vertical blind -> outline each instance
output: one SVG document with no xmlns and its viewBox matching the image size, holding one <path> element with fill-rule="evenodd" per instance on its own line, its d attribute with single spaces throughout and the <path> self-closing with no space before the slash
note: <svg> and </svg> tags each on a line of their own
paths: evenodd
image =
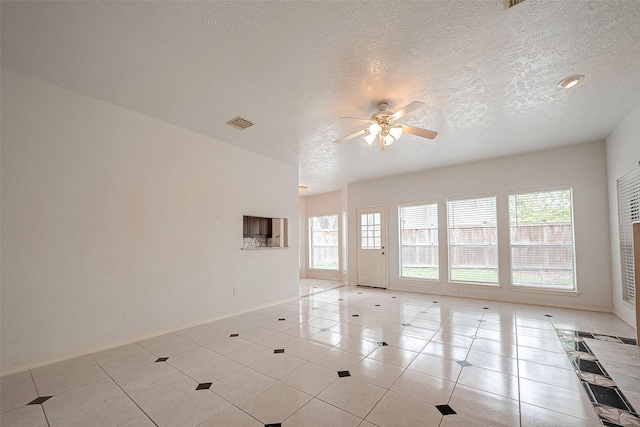
<svg viewBox="0 0 640 427">
<path fill-rule="evenodd" d="M 400 206 L 399 210 L 400 224 L 400 276 L 410 278 L 439 279 L 438 238 L 438 220 L 437 203 L 432 203 L 410 206 Z"/>
<path fill-rule="evenodd" d="M 525 286 L 569 290 L 575 290 L 575 271 L 571 189 L 561 189 L 527 193 L 509 194 L 509 204 L 511 259 L 511 278 L 513 286 Z"/>
<path fill-rule="evenodd" d="M 498 259 L 496 205 L 496 196 L 477 198 L 448 200 L 449 274 L 451 281 L 493 284 L 498 284 Z"/>
<path fill-rule="evenodd" d="M 640 221 L 640 168 L 637 168 L 621 178 L 617 182 L 618 190 L 619 212 L 619 229 L 620 251 L 622 274 L 622 289 L 623 299 L 631 303 L 635 302 L 635 284 L 632 223 Z"/>
</svg>

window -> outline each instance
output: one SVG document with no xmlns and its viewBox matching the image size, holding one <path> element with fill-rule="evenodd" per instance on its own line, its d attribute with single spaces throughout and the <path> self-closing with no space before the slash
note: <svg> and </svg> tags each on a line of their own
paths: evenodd
<svg viewBox="0 0 640 427">
<path fill-rule="evenodd" d="M 361 249 L 382 249 L 381 240 L 381 216 L 379 212 L 374 213 L 369 213 L 361 214 Z"/>
<path fill-rule="evenodd" d="M 511 248 L 511 278 L 513 286 L 525 286 L 563 290 L 575 290 L 575 273 L 572 210 L 572 189 L 554 190 L 514 194 L 509 195 L 510 238 Z"/>
<path fill-rule="evenodd" d="M 635 296 L 635 280 L 634 265 L 633 236 L 632 223 L 640 221 L 640 167 L 619 179 L 617 183 L 618 189 L 619 215 L 619 230 L 620 252 L 622 275 L 622 290 L 623 300 L 632 303 L 636 301 Z"/>
<path fill-rule="evenodd" d="M 330 215 L 326 216 L 309 217 L 310 231 L 310 268 L 334 270 L 338 270 L 339 253 L 338 244 L 339 240 L 338 233 L 338 215 Z"/>
<path fill-rule="evenodd" d="M 439 280 L 438 235 L 438 221 L 437 202 L 425 204 L 399 207 L 400 229 L 400 276 L 406 278 L 414 278 Z"/>
<path fill-rule="evenodd" d="M 450 281 L 498 284 L 498 257 L 497 234 L 496 205 L 496 196 L 477 198 L 448 200 L 449 274 Z"/>
</svg>

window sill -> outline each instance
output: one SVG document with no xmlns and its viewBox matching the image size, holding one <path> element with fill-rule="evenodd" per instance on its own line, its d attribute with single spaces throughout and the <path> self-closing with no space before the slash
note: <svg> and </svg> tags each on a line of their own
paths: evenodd
<svg viewBox="0 0 640 427">
<path fill-rule="evenodd" d="M 575 290 L 552 289 L 521 286 L 508 286 L 511 291 L 519 292 L 534 293 L 554 295 L 573 296 L 571 297 L 579 296 L 581 293 Z"/>
<path fill-rule="evenodd" d="M 449 285 L 453 287 L 461 287 L 470 288 L 483 289 L 498 290 L 502 287 L 498 284 L 487 283 L 477 282 L 459 282 L 449 281 Z"/>
<path fill-rule="evenodd" d="M 339 269 L 327 269 L 319 268 L 309 267 L 308 270 L 319 271 L 337 272 L 339 272 Z"/>
<path fill-rule="evenodd" d="M 416 282 L 434 284 L 441 284 L 441 282 L 437 279 L 424 278 L 402 277 L 397 278 L 402 281 L 412 282 Z"/>
</svg>

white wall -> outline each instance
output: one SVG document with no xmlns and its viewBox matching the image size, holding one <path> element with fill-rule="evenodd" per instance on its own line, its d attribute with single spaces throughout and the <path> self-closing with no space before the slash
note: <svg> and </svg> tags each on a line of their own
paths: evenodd
<svg viewBox="0 0 640 427">
<path fill-rule="evenodd" d="M 609 136 L 606 141 L 607 167 L 608 172 L 611 251 L 612 277 L 613 287 L 613 301 L 615 313 L 629 324 L 635 327 L 636 323 L 635 307 L 626 302 L 622 298 L 621 263 L 620 259 L 619 240 L 617 180 L 633 168 L 638 167 L 640 160 L 640 102 L 616 128 Z"/>
<path fill-rule="evenodd" d="M 286 165 L 130 111 L 5 69 L 2 70 L 2 285 L 1 294 L 2 373 L 6 373 L 107 346 L 222 317 L 297 296 L 298 220 L 297 167 Z M 290 219 L 289 249 L 253 251 L 242 251 L 242 214 Z M 240 287 L 240 295 L 232 296 L 232 287 Z"/>
<path fill-rule="evenodd" d="M 339 249 L 339 267 L 338 271 L 309 268 L 309 242 L 308 238 L 309 234 L 309 223 L 308 218 L 313 216 L 338 215 L 339 223 L 339 236 L 342 231 L 342 196 L 340 191 L 311 196 L 301 197 L 301 203 L 304 207 L 304 213 L 300 212 L 301 224 L 301 236 L 306 236 L 300 241 L 301 249 L 301 268 L 304 272 L 303 277 L 338 280 L 342 280 L 342 272 L 343 268 L 342 261 L 342 248 Z"/>
<path fill-rule="evenodd" d="M 547 305 L 612 310 L 612 304 L 606 166 L 604 141 L 456 166 L 348 185 L 348 220 L 351 225 L 356 223 L 356 208 L 385 205 L 387 209 L 388 233 L 387 249 L 388 257 L 389 287 L 392 289 Z M 522 292 L 510 288 L 508 197 L 509 191 L 534 190 L 567 185 L 573 187 L 577 280 L 578 295 Z M 499 246 L 499 289 L 447 283 L 447 239 L 446 200 L 450 197 L 497 194 Z M 439 229 L 440 283 L 402 279 L 399 276 L 398 209 L 399 203 L 437 200 L 439 205 Z M 349 283 L 355 285 L 357 268 L 355 227 L 349 227 Z M 458 292 L 456 288 L 463 288 L 463 293 Z"/>
</svg>

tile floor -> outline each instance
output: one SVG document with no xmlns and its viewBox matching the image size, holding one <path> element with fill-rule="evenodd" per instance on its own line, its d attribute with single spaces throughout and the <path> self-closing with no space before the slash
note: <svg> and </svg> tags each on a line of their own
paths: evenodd
<svg viewBox="0 0 640 427">
<path fill-rule="evenodd" d="M 231 427 L 288 426 L 443 426 L 640 426 L 635 409 L 640 408 L 640 349 L 631 341 L 618 338 L 635 338 L 635 331 L 612 314 L 352 287 L 335 288 L 337 282 L 302 280 L 301 299 L 155 338 L 1 378 L 1 423 L 2 427 L 28 426 L 127 426 Z"/>
</svg>

